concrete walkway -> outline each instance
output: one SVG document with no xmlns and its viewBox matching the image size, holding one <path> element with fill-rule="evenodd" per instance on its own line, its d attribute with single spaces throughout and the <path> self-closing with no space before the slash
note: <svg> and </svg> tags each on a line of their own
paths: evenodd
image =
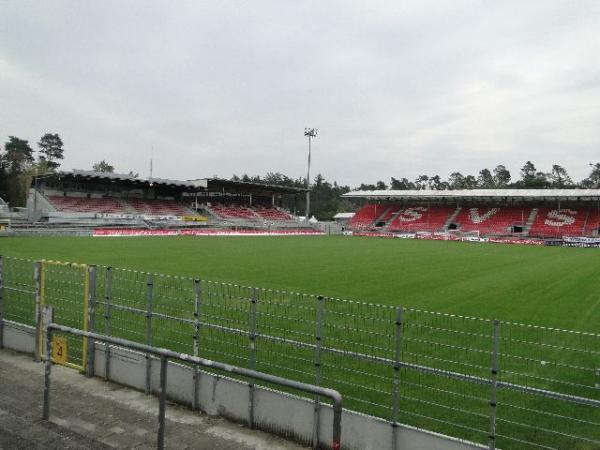
<svg viewBox="0 0 600 450">
<path fill-rule="evenodd" d="M 6 350 L 0 350 L 0 450 L 27 449 L 135 449 L 156 448 L 158 400 L 154 397 L 95 378 L 88 379 L 74 370 L 55 365 L 52 369 L 50 420 L 46 422 L 41 420 L 41 410 L 43 391 L 43 364 L 33 362 L 30 356 L 19 354 Z M 168 403 L 166 414 L 166 447 L 170 449 L 259 450 L 299 450 L 305 448 L 279 438 L 216 418 L 193 412 L 181 406 Z"/>
</svg>

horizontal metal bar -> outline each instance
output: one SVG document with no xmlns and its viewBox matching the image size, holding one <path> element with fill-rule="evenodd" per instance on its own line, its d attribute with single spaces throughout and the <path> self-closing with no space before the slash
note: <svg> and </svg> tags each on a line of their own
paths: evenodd
<svg viewBox="0 0 600 450">
<path fill-rule="evenodd" d="M 178 353 L 171 350 L 155 347 L 119 338 L 99 334 L 57 324 L 51 323 L 45 328 L 49 331 L 57 331 L 83 337 L 97 341 L 124 347 L 161 357 L 175 359 L 205 367 L 216 369 L 270 383 L 276 384 L 316 395 L 320 395 L 331 399 L 333 403 L 334 419 L 333 441 L 332 448 L 340 450 L 341 428 L 342 396 L 338 391 L 331 389 L 308 384 L 261 372 L 206 359 L 183 353 Z"/>
<path fill-rule="evenodd" d="M 42 260 L 40 261 L 44 264 L 48 264 L 56 266 L 61 266 L 77 268 L 87 268 L 88 266 L 87 264 L 70 262 L 51 260 Z"/>
<path fill-rule="evenodd" d="M 34 295 L 35 293 L 36 292 L 9 286 L 5 285 L 3 287 L 5 290 L 17 292 Z"/>
<path fill-rule="evenodd" d="M 565 333 L 600 338 L 600 334 L 596 333 L 571 330 L 520 323 L 508 321 L 499 321 L 503 325 L 524 328 L 530 328 L 544 331 Z M 468 316 L 424 310 L 413 308 L 404 308 L 407 313 L 425 314 L 431 316 L 437 316 L 447 318 L 454 320 L 468 320 L 474 322 L 492 323 L 492 320 L 478 317 Z M 393 311 L 395 306 L 357 301 L 325 296 L 325 299 L 327 303 L 333 302 L 344 304 L 351 304 L 366 308 L 377 308 L 380 310 L 388 310 Z M 288 291 L 266 288 L 254 287 L 258 292 L 274 294 L 305 297 L 308 299 L 315 299 L 318 295 L 305 293 L 294 291 Z M 204 284 L 215 285 L 225 287 L 235 287 L 245 289 L 252 289 L 253 287 L 239 284 L 207 280 L 203 280 Z M 174 278 L 193 282 L 194 278 L 158 273 L 153 273 L 156 277 Z M 133 270 L 135 269 L 115 268 L 113 266 L 112 270 L 140 274 L 147 274 L 148 272 Z M 20 258 L 6 257 L 16 260 Z"/>
<path fill-rule="evenodd" d="M 497 387 L 504 389 L 541 396 L 571 403 L 600 407 L 600 400 L 577 396 L 500 381 L 498 381 Z M 400 367 L 425 373 L 468 382 L 481 385 L 490 385 L 491 381 L 487 378 L 411 363 L 405 362 L 400 362 Z M 323 345 L 322 350 L 330 353 L 378 363 L 385 365 L 393 365 L 394 361 L 392 359 L 329 347 Z M 257 333 L 257 338 L 273 341 L 310 349 L 316 348 L 315 344 L 303 342 L 285 338 Z M 200 322 L 203 327 L 210 328 L 242 335 L 248 335 L 248 331 L 205 322 Z M 178 318 L 158 313 L 152 314 L 166 319 L 192 324 L 196 323 L 193 319 Z M 125 306 L 118 306 L 114 304 L 110 306 L 145 314 L 145 311 Z"/>
</svg>

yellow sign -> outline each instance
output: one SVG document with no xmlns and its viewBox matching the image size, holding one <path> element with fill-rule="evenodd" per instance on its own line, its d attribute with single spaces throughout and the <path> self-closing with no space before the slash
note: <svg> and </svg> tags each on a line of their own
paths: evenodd
<svg viewBox="0 0 600 450">
<path fill-rule="evenodd" d="M 207 222 L 208 220 L 208 218 L 204 216 L 182 216 L 183 221 L 190 222 Z"/>
<path fill-rule="evenodd" d="M 68 346 L 67 340 L 65 337 L 53 336 L 52 339 L 52 358 L 53 362 L 60 364 L 66 364 L 67 360 Z"/>
</svg>

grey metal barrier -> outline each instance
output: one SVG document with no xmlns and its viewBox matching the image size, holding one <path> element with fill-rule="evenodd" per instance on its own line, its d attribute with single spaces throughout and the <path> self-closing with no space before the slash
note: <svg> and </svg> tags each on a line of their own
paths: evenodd
<svg viewBox="0 0 600 450">
<path fill-rule="evenodd" d="M 341 450 L 342 395 L 335 390 L 308 384 L 260 372 L 193 356 L 134 342 L 127 340 L 85 331 L 53 323 L 49 319 L 45 327 L 46 333 L 46 347 L 44 389 L 43 400 L 43 419 L 48 421 L 50 404 L 50 380 L 52 361 L 52 335 L 54 331 L 65 333 L 138 351 L 150 355 L 159 356 L 161 364 L 160 373 L 158 433 L 157 438 L 157 449 L 162 450 L 164 446 L 165 420 L 166 387 L 167 375 L 167 359 L 175 359 L 198 366 L 225 371 L 225 372 L 279 385 L 311 394 L 331 398 L 333 405 L 333 441 L 331 445 L 331 450 Z M 46 317 L 52 317 L 51 308 L 45 313 Z"/>
</svg>

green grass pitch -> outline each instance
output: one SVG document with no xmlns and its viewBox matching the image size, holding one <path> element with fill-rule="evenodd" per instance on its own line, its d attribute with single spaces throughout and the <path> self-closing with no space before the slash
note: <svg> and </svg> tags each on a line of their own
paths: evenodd
<svg viewBox="0 0 600 450">
<path fill-rule="evenodd" d="M 93 238 L 72 237 L 0 239 L 0 255 L 88 263 L 283 290 L 383 304 L 596 333 L 600 332 L 600 252 L 595 249 L 566 248 L 332 236 L 312 237 L 171 237 Z M 486 433 L 460 429 L 410 413 L 450 419 L 486 431 L 489 387 L 466 385 L 435 376 L 423 377 L 416 372 L 403 371 L 400 421 L 486 444 Z M 585 436 L 595 436 L 600 411 L 593 411 L 587 422 L 579 420 L 590 414 L 588 409 L 504 391 L 499 394 L 499 432 L 538 442 L 537 426 L 550 430 L 560 425 L 562 431 Z M 324 355 L 322 383 L 342 391 L 348 408 L 389 419 L 389 406 L 392 369 L 373 363 L 336 358 Z M 258 348 L 258 369 L 312 383 L 312 351 L 277 345 L 262 340 Z M 218 335 L 203 327 L 201 340 L 202 356 L 242 365 L 247 363 L 248 345 L 246 336 Z M 153 326 L 154 343 L 190 354 L 192 327 L 158 320 Z M 418 338 L 409 348 L 422 356 L 431 352 L 442 360 L 426 360 L 427 364 L 451 370 L 446 361 L 474 362 L 485 368 L 489 362 L 487 353 L 472 361 L 455 350 L 418 343 Z M 113 312 L 113 334 L 144 342 L 144 316 Z M 511 369 L 541 376 L 553 369 L 534 364 L 540 347 L 524 344 L 509 351 L 527 357 L 510 361 Z M 475 342 L 469 336 L 436 334 L 435 328 L 427 335 L 411 336 L 473 348 L 487 344 L 484 337 Z M 245 307 L 219 314 L 219 301 L 217 297 L 206 307 L 216 316 L 225 316 L 220 325 L 230 325 L 229 319 L 245 325 L 248 315 Z M 586 355 L 545 348 L 544 352 L 565 363 L 591 365 Z M 290 320 L 276 319 L 259 323 L 259 330 L 284 337 Z M 326 340 L 335 346 L 346 332 L 329 328 Z M 549 341 L 552 345 L 584 347 L 577 336 L 567 336 L 571 341 Z M 530 412 L 524 407 L 543 412 L 535 415 L 535 426 L 526 428 L 512 424 L 513 419 L 523 424 L 532 421 Z M 501 449 L 522 449 L 518 442 L 500 439 Z M 144 308 L 144 285 L 137 294 L 133 306 Z M 177 298 L 157 299 L 157 307 L 166 308 Z M 559 436 L 558 448 L 570 448 L 572 440 Z M 572 381 L 580 381 L 566 369 L 557 376 Z M 304 325 L 297 325 L 310 336 L 314 325 L 310 320 Z M 431 400 L 457 408 L 448 411 L 431 404 Z M 356 343 L 370 335 L 359 333 L 348 338 Z M 374 342 L 362 342 L 392 348 L 374 335 Z M 525 327 L 523 336 L 535 337 L 536 330 Z M 102 315 L 99 311 L 95 322 L 102 331 Z M 71 314 L 73 320 L 81 320 L 78 307 Z M 560 418 L 562 414 L 575 418 L 567 424 Z M 461 414 L 459 410 L 468 410 L 479 415 Z M 545 432 L 544 442 L 553 437 L 551 432 Z M 580 449 L 595 448 L 584 442 Z M 121 293 L 123 299 L 136 290 Z M 480 327 L 475 321 L 466 327 Z"/>
<path fill-rule="evenodd" d="M 0 255 L 92 263 L 179 275 L 198 276 L 206 279 L 316 294 L 383 304 L 420 308 L 434 311 L 521 322 L 583 331 L 600 332 L 600 251 L 593 249 L 561 248 L 473 243 L 338 237 L 176 237 L 92 238 L 70 237 L 42 238 L 0 238 Z"/>
</svg>

